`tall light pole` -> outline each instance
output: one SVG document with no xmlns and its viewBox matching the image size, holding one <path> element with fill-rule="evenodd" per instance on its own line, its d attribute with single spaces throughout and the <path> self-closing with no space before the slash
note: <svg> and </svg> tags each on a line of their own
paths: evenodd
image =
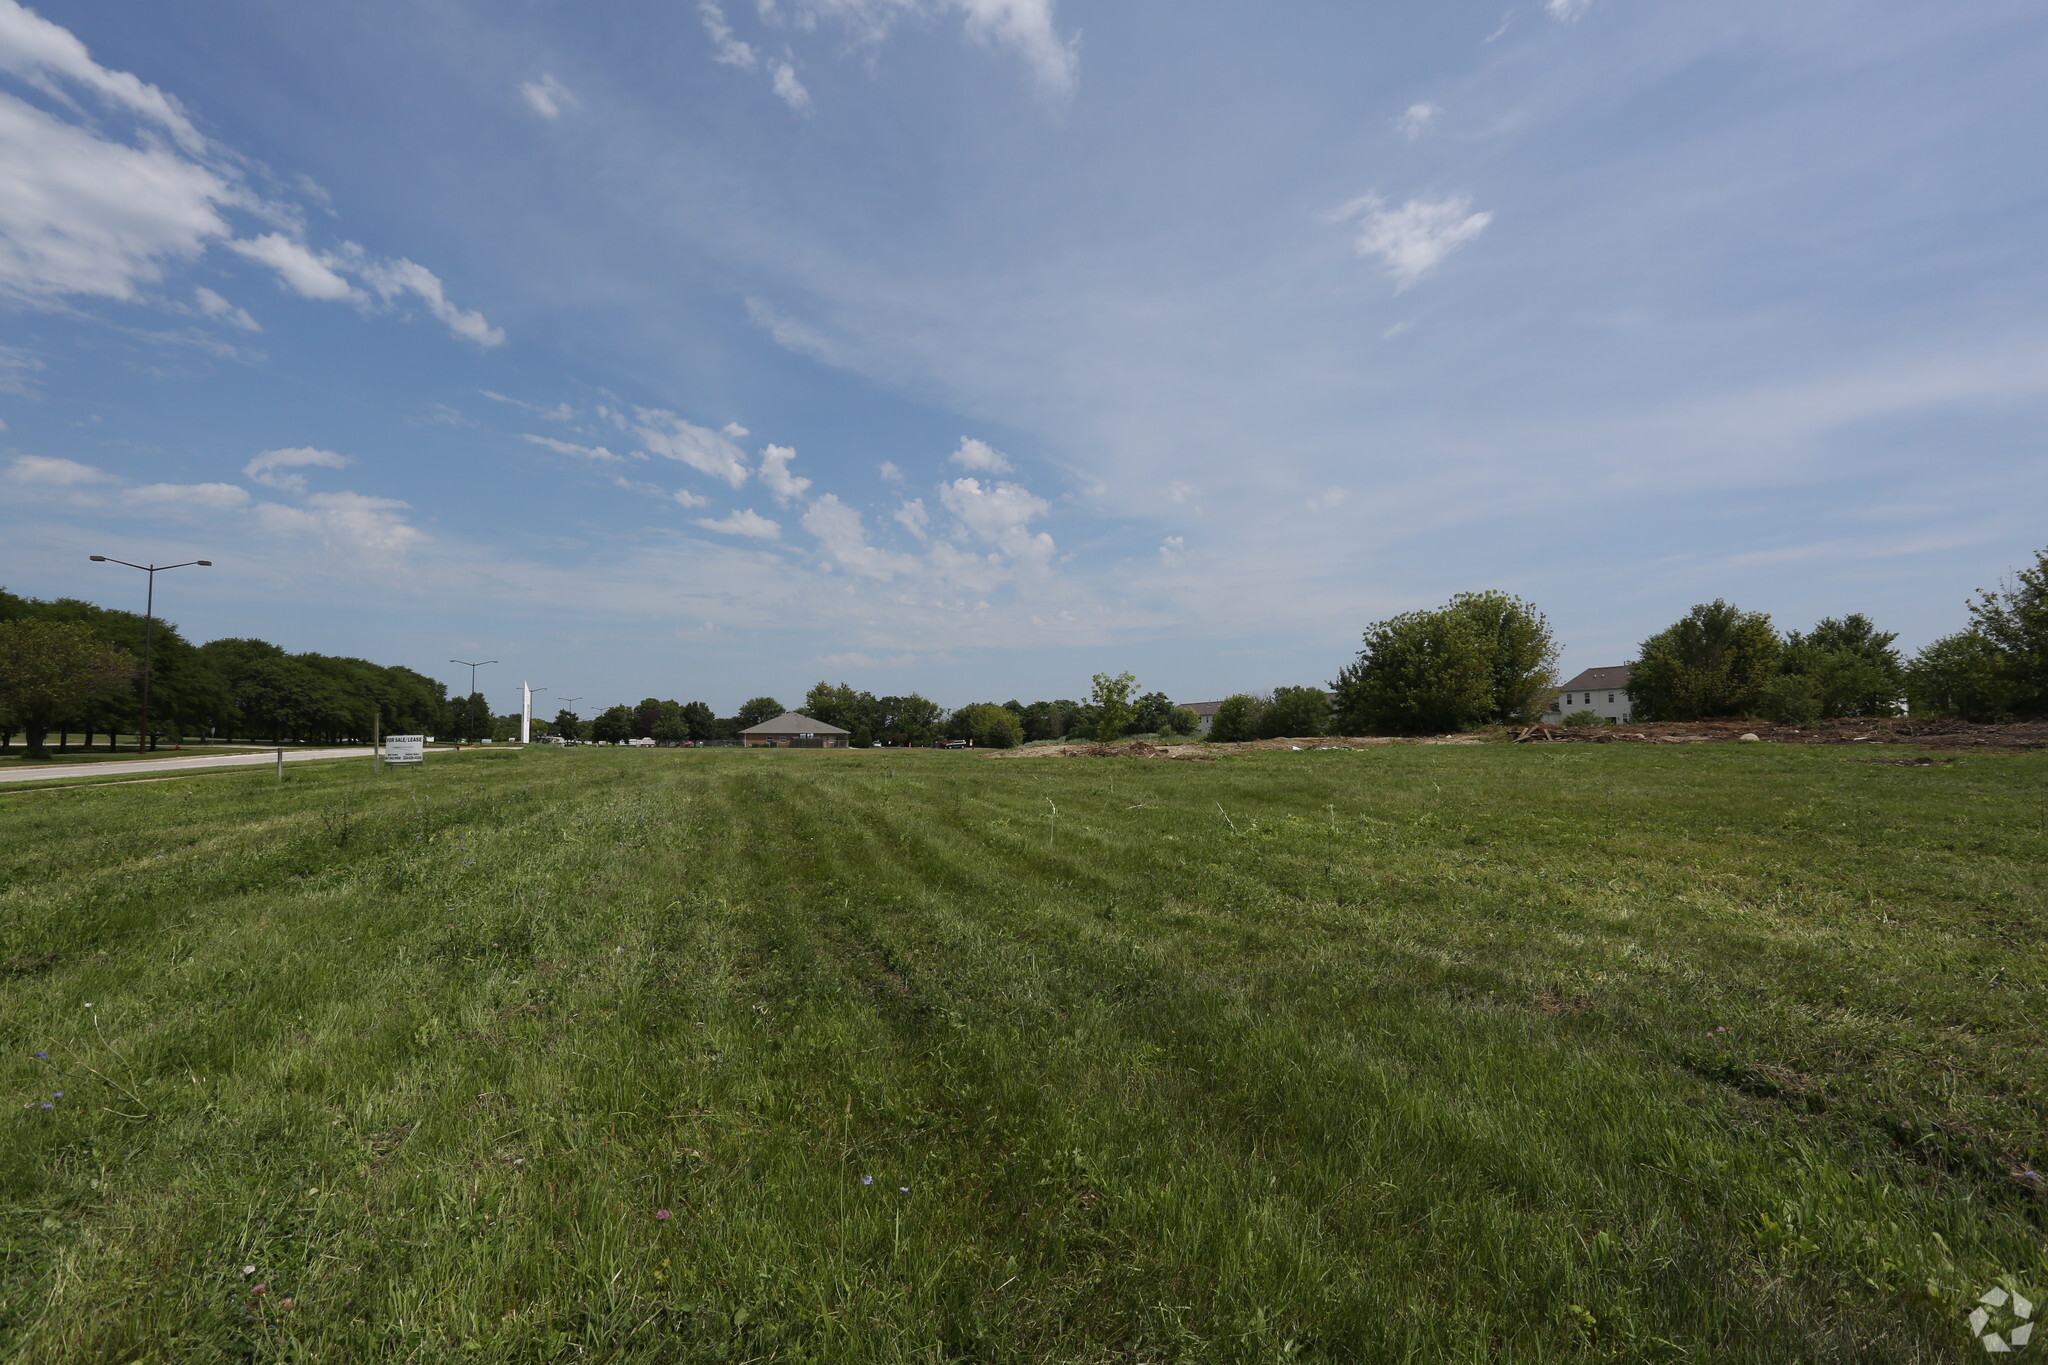
<svg viewBox="0 0 2048 1365">
<path fill-rule="evenodd" d="M 138 753 L 151 747 L 148 718 L 151 676 L 153 625 L 153 590 L 155 573 L 181 567 L 197 566 L 212 567 L 212 561 L 201 559 L 163 566 L 140 565 L 100 555 L 90 555 L 91 562 L 111 562 L 143 571 L 149 576 L 146 601 L 143 673 L 141 692 L 141 710 L 138 734 Z"/>
<path fill-rule="evenodd" d="M 465 714 L 469 714 L 469 698 L 476 696 L 476 670 L 480 667 L 500 662 L 495 660 L 471 662 L 451 659 L 450 662 L 469 667 L 471 671 L 471 692 L 465 696 Z M 471 713 L 470 718 L 470 728 L 473 733 L 479 729 L 477 718 Z"/>
<path fill-rule="evenodd" d="M 558 699 L 561 703 L 563 709 L 573 716 L 573 703 L 584 699 L 580 696 L 576 697 L 564 697 Z"/>
</svg>

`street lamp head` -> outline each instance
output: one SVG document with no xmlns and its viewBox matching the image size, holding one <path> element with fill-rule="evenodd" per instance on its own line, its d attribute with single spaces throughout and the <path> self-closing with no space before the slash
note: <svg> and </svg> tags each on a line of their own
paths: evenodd
<svg viewBox="0 0 2048 1365">
<path fill-rule="evenodd" d="M 212 561 L 203 559 L 201 559 L 194 562 L 199 566 L 212 567 Z"/>
<path fill-rule="evenodd" d="M 107 562 L 107 558 L 104 556 L 94 554 L 89 556 L 90 562 Z"/>
</svg>

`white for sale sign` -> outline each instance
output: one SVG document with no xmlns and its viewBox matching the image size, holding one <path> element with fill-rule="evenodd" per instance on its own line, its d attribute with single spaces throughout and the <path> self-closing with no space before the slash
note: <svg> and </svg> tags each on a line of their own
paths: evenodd
<svg viewBox="0 0 2048 1365">
<path fill-rule="evenodd" d="M 424 737 L 420 735 L 387 735 L 385 743 L 384 762 L 389 763 L 417 763 L 423 761 Z"/>
</svg>

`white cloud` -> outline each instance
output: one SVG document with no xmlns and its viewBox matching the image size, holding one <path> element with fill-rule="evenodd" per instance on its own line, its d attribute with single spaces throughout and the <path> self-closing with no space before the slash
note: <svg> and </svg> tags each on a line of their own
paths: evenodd
<svg viewBox="0 0 2048 1365">
<path fill-rule="evenodd" d="M 259 503 L 255 509 L 260 525 L 274 534 L 310 533 L 333 548 L 386 562 L 402 557 L 409 549 L 430 539 L 398 513 L 410 508 L 406 502 L 348 492 L 313 494 L 302 509 L 271 503 Z"/>
<path fill-rule="evenodd" d="M 929 515 L 922 499 L 913 499 L 906 502 L 892 515 L 894 519 L 912 534 L 921 540 L 928 538 Z"/>
<path fill-rule="evenodd" d="M 1551 17 L 1560 22 L 1575 22 L 1591 8 L 1591 0 L 1546 0 L 1545 10 Z"/>
<path fill-rule="evenodd" d="M 232 304 L 217 292 L 205 287 L 198 287 L 195 291 L 196 304 L 204 315 L 224 321 L 245 331 L 260 332 L 262 328 L 246 311 Z"/>
<path fill-rule="evenodd" d="M 949 458 L 952 463 L 972 471 L 987 473 L 1007 473 L 1013 471 L 1013 465 L 1007 456 L 981 440 L 963 436 L 960 445 Z"/>
<path fill-rule="evenodd" d="M 1168 494 L 1170 501 L 1179 504 L 1185 504 L 1199 494 L 1199 489 L 1183 480 L 1175 478 L 1171 481 L 1168 487 Z"/>
<path fill-rule="evenodd" d="M 333 268 L 337 263 L 333 258 L 320 256 L 303 243 L 279 233 L 268 233 L 254 239 L 229 242 L 232 250 L 277 272 L 281 282 L 305 298 L 324 301 L 347 300 L 355 295 L 354 288 Z"/>
<path fill-rule="evenodd" d="M 686 508 L 698 508 L 708 505 L 709 499 L 703 496 L 687 490 L 675 490 L 672 494 L 674 501 Z"/>
<path fill-rule="evenodd" d="M 1184 538 L 1176 535 L 1165 538 L 1157 550 L 1163 564 L 1168 567 L 1177 567 L 1182 561 L 1182 554 L 1185 548 Z"/>
<path fill-rule="evenodd" d="M 362 278 L 387 302 L 405 293 L 412 293 L 425 304 L 430 312 L 457 336 L 486 348 L 500 346 L 506 338 L 502 329 L 491 327 L 480 313 L 459 308 L 447 300 L 442 282 L 431 270 L 403 258 L 386 260 L 367 259 L 358 267 Z"/>
<path fill-rule="evenodd" d="M 712 41 L 715 62 L 748 70 L 754 69 L 759 61 L 750 44 L 737 40 L 720 4 L 715 0 L 700 0 L 698 8 L 706 32 Z"/>
<path fill-rule="evenodd" d="M 1399 289 L 1406 289 L 1462 245 L 1476 238 L 1492 220 L 1491 212 L 1472 213 L 1468 195 L 1439 200 L 1412 200 L 1391 210 L 1378 197 L 1368 195 L 1352 201 L 1328 216 L 1330 221 L 1358 221 L 1361 230 L 1354 244 L 1360 257 L 1378 257 Z"/>
<path fill-rule="evenodd" d="M 724 425 L 720 430 L 722 434 L 735 440 L 742 439 L 750 434 L 749 430 L 737 422 L 733 421 Z"/>
<path fill-rule="evenodd" d="M 558 120 L 565 112 L 575 111 L 581 107 L 581 101 L 551 73 L 543 73 L 539 81 L 522 82 L 520 92 L 526 103 L 535 113 L 550 121 Z"/>
<path fill-rule="evenodd" d="M 53 486 L 67 486 L 110 481 L 113 476 L 91 466 L 63 458 L 24 455 L 15 457 L 9 465 L 8 474 L 10 481 L 25 484 Z"/>
<path fill-rule="evenodd" d="M 592 447 L 531 433 L 520 433 L 520 439 L 563 454 L 605 463 L 623 463 L 626 458 L 600 446 Z"/>
<path fill-rule="evenodd" d="M 969 36 L 984 44 L 1007 47 L 1021 56 L 1047 93 L 1065 96 L 1072 92 L 1078 72 L 1078 36 L 1062 39 L 1055 24 L 1055 0 L 949 0 L 950 6 L 964 12 Z"/>
<path fill-rule="evenodd" d="M 651 452 L 687 465 L 737 488 L 745 482 L 749 470 L 744 452 L 727 437 L 718 432 L 692 424 L 667 410 L 639 408 L 634 411 L 639 423 L 634 431 Z"/>
<path fill-rule="evenodd" d="M 516 408 L 547 420 L 566 423 L 576 420 L 576 412 L 567 402 L 559 402 L 550 408 L 510 397 L 489 389 L 479 389 L 478 393 L 490 400 Z M 608 411 L 600 408 L 601 413 Z"/>
<path fill-rule="evenodd" d="M 703 518 L 697 519 L 696 524 L 706 529 L 723 533 L 766 540 L 780 539 L 780 528 L 778 523 L 760 515 L 750 508 L 740 511 L 736 511 L 721 519 Z"/>
<path fill-rule="evenodd" d="M 795 112 L 808 113 L 811 106 L 811 98 L 808 91 L 797 76 L 792 65 L 787 62 L 779 62 L 773 67 L 772 86 L 773 92 Z"/>
<path fill-rule="evenodd" d="M 263 452 L 244 465 L 244 476 L 261 485 L 293 493 L 304 493 L 307 486 L 303 475 L 287 471 L 309 468 L 345 468 L 355 463 L 350 457 L 331 451 L 310 447 L 276 449 Z"/>
<path fill-rule="evenodd" d="M 758 474 L 761 482 L 776 498 L 778 502 L 786 504 L 793 498 L 800 496 L 811 486 L 812 480 L 791 474 L 787 465 L 796 453 L 793 448 L 771 444 L 764 450 Z"/>
<path fill-rule="evenodd" d="M 786 317 L 765 301 L 751 297 L 746 301 L 750 320 L 767 331 L 778 344 L 795 353 L 808 356 L 829 365 L 846 367 L 850 359 L 847 349 L 818 328 L 804 322 Z"/>
<path fill-rule="evenodd" d="M 1427 103 L 1411 104 L 1394 122 L 1395 129 L 1411 141 L 1417 139 L 1433 127 L 1443 112 L 1440 107 Z"/>
<path fill-rule="evenodd" d="M 905 477 L 901 468 L 891 461 L 882 461 L 878 467 L 878 474 L 886 482 L 901 485 L 905 483 Z"/>
<path fill-rule="evenodd" d="M 835 495 L 826 494 L 813 503 L 802 518 L 802 527 L 818 539 L 828 564 L 861 576 L 885 580 L 914 570 L 917 562 L 913 557 L 884 551 L 868 544 L 860 512 L 842 503 Z"/>
<path fill-rule="evenodd" d="M 49 88 L 48 76 L 60 76 L 89 88 L 104 99 L 164 129 L 190 154 L 205 152 L 206 144 L 174 99 L 129 73 L 107 70 L 92 60 L 85 45 L 72 33 L 13 0 L 0 0 L 0 69 L 44 88 Z"/>
<path fill-rule="evenodd" d="M 1049 562 L 1055 546 L 1049 534 L 1029 532 L 1028 523 L 1049 513 L 1050 505 L 1020 485 L 1008 482 L 993 483 L 985 488 L 977 478 L 963 478 L 941 486 L 941 503 L 953 514 L 966 532 L 999 548 L 1005 554 L 1019 561 Z"/>
<path fill-rule="evenodd" d="M 163 146 L 131 147 L 62 121 L 10 95 L 0 94 L 0 293 L 36 304 L 66 295 L 87 295 L 127 301 L 162 279 L 167 263 L 192 259 L 230 230 L 220 210 L 237 195 L 227 176 Z M 8 56 L 9 33 L 21 27 L 23 11 L 10 0 L 0 0 L 0 60 Z"/>
<path fill-rule="evenodd" d="M 1306 505 L 1311 512 L 1319 512 L 1332 509 L 1344 502 L 1348 496 L 1348 490 L 1337 486 L 1331 486 L 1319 494 L 1307 500 Z"/>
<path fill-rule="evenodd" d="M 246 506 L 251 500 L 249 493 L 238 485 L 223 483 L 177 484 L 160 483 L 124 489 L 123 497 L 129 504 L 162 507 L 178 507 L 225 509 Z"/>
</svg>

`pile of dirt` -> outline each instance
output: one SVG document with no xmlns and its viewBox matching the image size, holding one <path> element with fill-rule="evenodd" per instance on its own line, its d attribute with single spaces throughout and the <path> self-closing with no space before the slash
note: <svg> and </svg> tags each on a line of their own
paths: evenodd
<svg viewBox="0 0 2048 1365">
<path fill-rule="evenodd" d="M 1574 727 L 1540 724 L 1514 732 L 1516 742 L 1629 743 L 1691 743 L 1738 742 L 1751 735 L 1761 742 L 1808 744 L 1905 744 L 1925 748 L 1986 748 L 2030 750 L 2048 748 L 2048 721 L 2001 725 L 1979 725 L 1961 721 L 1887 717 L 1817 721 L 1805 727 L 1782 726 L 1754 720 L 1727 720 Z"/>
<path fill-rule="evenodd" d="M 1215 761 L 1214 756 L 1201 751 L 1202 745 L 1158 745 L 1139 739 L 1119 744 L 1101 743 L 1054 745 L 1040 745 L 994 752 L 993 757 L 1095 757 L 1158 758 L 1188 761 Z"/>
</svg>

